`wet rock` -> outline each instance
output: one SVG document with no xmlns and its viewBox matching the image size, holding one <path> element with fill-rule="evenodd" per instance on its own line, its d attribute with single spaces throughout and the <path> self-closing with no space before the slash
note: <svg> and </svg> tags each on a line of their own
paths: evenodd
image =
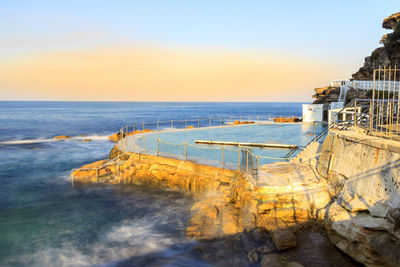
<svg viewBox="0 0 400 267">
<path fill-rule="evenodd" d="M 296 246 L 296 238 L 293 232 L 287 227 L 281 226 L 277 227 L 277 228 L 269 230 L 269 233 L 271 237 L 274 244 L 278 251 L 281 251 L 286 250 L 292 248 Z"/>
<path fill-rule="evenodd" d="M 266 246 L 261 246 L 257 248 L 257 251 L 262 254 L 266 254 L 272 252 L 273 250 L 272 248 L 265 245 Z"/>
<path fill-rule="evenodd" d="M 259 258 L 257 252 L 257 251 L 255 248 L 253 249 L 252 250 L 248 252 L 248 257 L 250 264 L 253 264 L 257 262 Z"/>
<path fill-rule="evenodd" d="M 57 140 L 68 139 L 73 138 L 71 136 L 65 135 L 61 135 L 53 137 L 53 139 Z"/>
<path fill-rule="evenodd" d="M 280 267 L 284 266 L 283 263 L 280 258 L 279 254 L 271 253 L 273 254 L 268 254 L 264 255 L 261 261 L 261 267 Z"/>
<path fill-rule="evenodd" d="M 290 262 L 286 264 L 285 263 L 285 267 L 305 267 L 303 265 L 297 262 Z"/>
</svg>

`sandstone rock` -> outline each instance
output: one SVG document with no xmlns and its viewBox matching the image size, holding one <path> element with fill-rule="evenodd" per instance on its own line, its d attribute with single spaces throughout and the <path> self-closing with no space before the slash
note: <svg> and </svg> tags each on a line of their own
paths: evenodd
<svg viewBox="0 0 400 267">
<path fill-rule="evenodd" d="M 109 140 L 116 143 L 120 140 L 121 140 L 121 133 L 116 133 L 108 137 Z"/>
<path fill-rule="evenodd" d="M 288 123 L 299 122 L 300 120 L 301 119 L 296 117 L 292 117 L 290 118 L 273 118 L 273 121 L 277 123 Z"/>
<path fill-rule="evenodd" d="M 124 153 L 119 149 L 117 145 L 115 145 L 111 150 L 109 155 L 109 159 L 113 159 L 119 156 L 120 155 Z"/>
<path fill-rule="evenodd" d="M 396 27 L 400 20 L 400 12 L 396 13 L 395 13 L 388 17 L 383 20 L 383 22 L 382 27 L 386 29 L 396 30 Z"/>
<path fill-rule="evenodd" d="M 280 258 L 279 254 L 277 254 L 271 253 L 273 254 L 268 254 L 264 255 L 261 261 L 261 267 L 279 267 L 284 266 L 283 263 Z"/>
<path fill-rule="evenodd" d="M 253 124 L 256 122 L 252 121 L 241 121 L 237 120 L 233 122 L 233 125 L 246 124 Z"/>
<path fill-rule="evenodd" d="M 70 139 L 71 137 L 72 136 L 64 135 L 61 135 L 53 137 L 53 139 L 58 140 L 66 139 Z"/>
<path fill-rule="evenodd" d="M 223 233 L 228 235 L 235 234 L 239 232 L 243 231 L 243 229 L 239 223 L 238 221 L 237 210 L 233 207 L 229 206 L 225 206 L 222 211 L 222 229 Z"/>
<path fill-rule="evenodd" d="M 286 250 L 292 248 L 296 246 L 296 238 L 294 234 L 291 229 L 290 229 L 283 223 L 278 220 L 276 220 L 276 225 L 270 229 L 268 229 L 268 231 L 277 250 L 280 251 Z"/>
</svg>

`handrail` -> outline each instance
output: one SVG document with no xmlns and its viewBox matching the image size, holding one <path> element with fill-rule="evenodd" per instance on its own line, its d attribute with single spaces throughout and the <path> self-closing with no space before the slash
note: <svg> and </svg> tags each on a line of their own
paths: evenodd
<svg viewBox="0 0 400 267">
<path fill-rule="evenodd" d="M 333 122 L 324 129 L 304 146 L 304 148 L 311 144 L 312 142 L 319 141 L 329 130 L 335 126 L 335 123 Z M 342 114 L 346 109 L 350 107 L 354 107 L 354 103 L 358 101 L 360 102 L 365 100 L 363 99 L 353 99 L 345 106 L 337 112 L 337 115 Z M 284 158 L 290 158 L 294 153 L 300 149 L 300 147 L 297 148 L 292 150 L 284 156 L 286 157 Z M 346 129 L 351 126 L 350 125 L 346 125 L 342 127 L 346 127 L 343 129 Z"/>
</svg>

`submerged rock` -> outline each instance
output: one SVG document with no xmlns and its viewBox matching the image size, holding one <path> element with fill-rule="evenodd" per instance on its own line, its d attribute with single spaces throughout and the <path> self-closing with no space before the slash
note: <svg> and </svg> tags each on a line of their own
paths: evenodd
<svg viewBox="0 0 400 267">
<path fill-rule="evenodd" d="M 68 139 L 73 138 L 71 136 L 65 135 L 61 135 L 53 137 L 53 139 L 57 140 Z"/>
<path fill-rule="evenodd" d="M 283 267 L 284 265 L 284 264 L 280 258 L 279 254 L 273 253 L 271 254 L 267 254 L 263 256 L 261 263 L 261 267 Z"/>
</svg>

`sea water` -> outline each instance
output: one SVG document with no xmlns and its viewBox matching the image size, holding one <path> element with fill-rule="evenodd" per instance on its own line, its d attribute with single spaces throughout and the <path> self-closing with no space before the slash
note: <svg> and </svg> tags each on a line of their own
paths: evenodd
<svg viewBox="0 0 400 267">
<path fill-rule="evenodd" d="M 0 102 L 0 266 L 81 266 L 94 265 L 98 266 L 131 265 L 151 265 L 164 266 L 168 265 L 197 266 L 208 265 L 192 249 L 197 243 L 186 238 L 184 232 L 193 200 L 178 193 L 145 187 L 121 185 L 72 185 L 69 179 L 71 170 L 87 163 L 106 158 L 113 145 L 106 137 L 118 131 L 122 126 L 145 121 L 166 120 L 179 120 L 225 116 L 301 116 L 301 103 L 155 103 L 133 102 Z M 69 135 L 74 137 L 67 140 L 52 140 L 55 135 Z M 88 137 L 92 142 L 81 142 Z"/>
</svg>

